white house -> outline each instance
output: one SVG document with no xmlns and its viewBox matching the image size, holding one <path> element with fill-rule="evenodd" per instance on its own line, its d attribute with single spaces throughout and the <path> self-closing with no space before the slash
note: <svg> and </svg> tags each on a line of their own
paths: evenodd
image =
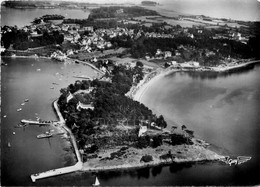
<svg viewBox="0 0 260 187">
<path fill-rule="evenodd" d="M 165 51 L 164 54 L 164 58 L 167 58 L 172 56 L 172 52 L 170 51 Z"/>
<path fill-rule="evenodd" d="M 82 109 L 87 109 L 94 110 L 94 106 L 93 108 L 92 104 L 84 104 L 79 101 L 76 108 L 77 108 L 78 112 L 79 111 Z"/>
<path fill-rule="evenodd" d="M 147 130 L 147 126 L 140 126 L 139 133 L 138 132 L 138 137 L 141 137 Z"/>
<path fill-rule="evenodd" d="M 67 96 L 67 101 L 66 99 L 67 103 L 73 98 L 73 96 L 69 91 L 69 94 Z"/>
<path fill-rule="evenodd" d="M 124 13 L 124 11 L 122 8 L 115 11 L 117 12 L 115 13 L 119 14 Z"/>
</svg>

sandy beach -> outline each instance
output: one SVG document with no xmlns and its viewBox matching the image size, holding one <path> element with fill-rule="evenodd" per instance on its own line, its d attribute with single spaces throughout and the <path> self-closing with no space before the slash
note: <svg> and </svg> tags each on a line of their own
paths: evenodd
<svg viewBox="0 0 260 187">
<path fill-rule="evenodd" d="M 142 96 L 145 92 L 155 81 L 168 74 L 175 72 L 182 72 L 187 71 L 185 72 L 192 71 L 197 71 L 202 72 L 200 71 L 215 72 L 219 73 L 228 72 L 235 70 L 242 69 L 255 64 L 260 63 L 260 60 L 253 60 L 251 61 L 239 64 L 233 66 L 219 67 L 197 67 L 193 69 L 188 69 L 184 68 L 178 69 L 172 66 L 168 67 L 169 68 L 163 69 L 159 68 L 152 72 L 146 75 L 145 76 L 143 80 L 136 86 L 131 88 L 131 90 L 126 95 L 133 99 L 140 102 Z"/>
</svg>

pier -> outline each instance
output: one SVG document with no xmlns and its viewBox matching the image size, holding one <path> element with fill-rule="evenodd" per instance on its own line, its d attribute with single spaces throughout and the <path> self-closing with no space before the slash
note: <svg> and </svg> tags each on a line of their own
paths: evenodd
<svg viewBox="0 0 260 187">
<path fill-rule="evenodd" d="M 55 100 L 53 104 L 55 110 L 59 118 L 59 122 L 56 123 L 60 124 L 63 129 L 70 135 L 71 141 L 73 147 L 77 158 L 77 162 L 75 165 L 67 167 L 50 170 L 48 171 L 35 174 L 32 174 L 31 177 L 32 182 L 34 182 L 37 180 L 54 176 L 70 173 L 77 171 L 82 170 L 83 166 L 83 163 L 81 157 L 75 138 L 70 129 L 66 126 L 65 121 L 61 113 L 60 112 L 57 102 L 59 100 Z M 24 120 L 27 121 L 28 123 L 28 120 Z M 35 122 L 34 120 L 33 122 Z"/>
<path fill-rule="evenodd" d="M 23 119 L 22 118 L 21 123 L 33 125 L 47 125 L 56 124 L 59 122 L 53 122 L 49 121 L 51 122 L 39 121 L 27 120 Z"/>
<path fill-rule="evenodd" d="M 76 171 L 81 170 L 82 166 L 80 162 L 78 162 L 78 163 L 72 166 L 61 168 L 51 170 L 44 172 L 31 175 L 31 180 L 34 182 L 39 179 L 46 178 L 59 175 L 75 172 Z"/>
</svg>

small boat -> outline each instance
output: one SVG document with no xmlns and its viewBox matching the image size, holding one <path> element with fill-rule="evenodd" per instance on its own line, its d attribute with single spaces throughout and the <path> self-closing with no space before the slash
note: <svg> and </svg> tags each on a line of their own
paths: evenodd
<svg viewBox="0 0 260 187">
<path fill-rule="evenodd" d="M 16 128 L 20 128 L 25 127 L 29 124 L 26 123 L 24 124 L 16 124 L 18 125 L 14 127 Z"/>
<path fill-rule="evenodd" d="M 28 102 L 29 100 L 30 99 L 25 99 L 24 102 Z"/>
<path fill-rule="evenodd" d="M 11 145 L 10 142 L 8 142 L 8 146 L 10 149 Z"/>
<path fill-rule="evenodd" d="M 22 106 L 26 104 L 25 103 L 21 103 Z"/>
<path fill-rule="evenodd" d="M 14 135 L 17 133 L 13 132 L 13 136 Z"/>
<path fill-rule="evenodd" d="M 37 71 L 41 71 L 40 67 L 39 69 L 35 70 Z"/>
<path fill-rule="evenodd" d="M 19 112 L 23 109 L 21 108 L 17 109 L 17 111 Z"/>
<path fill-rule="evenodd" d="M 239 164 L 241 164 L 250 160 L 252 158 L 248 156 L 239 156 L 237 157 L 238 163 Z"/>
<path fill-rule="evenodd" d="M 37 135 L 38 140 L 39 139 L 43 138 L 47 138 L 52 137 L 52 134 L 48 133 L 44 133 L 44 134 Z"/>
<path fill-rule="evenodd" d="M 95 183 L 94 182 L 93 186 L 99 186 L 100 184 L 100 183 L 97 177 L 96 176 Z"/>
<path fill-rule="evenodd" d="M 5 118 L 8 116 L 6 115 L 2 116 Z"/>
<path fill-rule="evenodd" d="M 54 89 L 54 87 L 50 87 L 50 89 Z"/>
</svg>

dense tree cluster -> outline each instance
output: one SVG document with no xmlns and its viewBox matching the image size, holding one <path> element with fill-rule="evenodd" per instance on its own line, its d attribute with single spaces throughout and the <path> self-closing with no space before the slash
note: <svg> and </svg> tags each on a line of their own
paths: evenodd
<svg viewBox="0 0 260 187">
<path fill-rule="evenodd" d="M 64 36 L 58 31 L 46 32 L 48 31 L 42 31 L 38 30 L 37 33 L 40 35 L 36 37 L 31 37 L 31 34 L 21 29 L 17 29 L 17 27 L 10 27 L 4 26 L 2 29 L 3 34 L 2 35 L 1 41 L 4 47 L 7 49 L 12 45 L 15 50 L 26 50 L 29 48 L 33 48 L 38 47 L 55 44 L 61 44 L 64 40 Z"/>
<path fill-rule="evenodd" d="M 154 56 L 158 48 L 164 51 L 172 51 L 173 55 L 178 46 L 182 45 L 189 48 L 195 48 L 195 51 L 181 49 L 182 58 L 185 60 L 196 60 L 200 61 L 206 65 L 216 65 L 219 61 L 221 59 L 225 57 L 242 58 L 248 58 L 257 57 L 260 55 L 256 52 L 259 45 L 259 37 L 251 38 L 248 44 L 245 44 L 238 41 L 226 39 L 215 39 L 207 37 L 202 37 L 195 39 L 185 36 L 180 35 L 180 36 L 173 38 L 148 38 L 144 36 L 139 38 L 139 39 L 132 42 L 131 53 L 133 57 L 138 58 L 143 57 L 148 54 L 149 55 Z M 205 51 L 212 51 L 216 54 L 214 55 L 207 56 Z"/>
<path fill-rule="evenodd" d="M 93 20 L 99 18 L 114 18 L 119 16 L 122 17 L 130 17 L 145 16 L 158 15 L 158 13 L 156 11 L 145 9 L 144 8 L 135 6 L 129 7 L 112 6 L 110 7 L 102 7 L 95 9 L 93 9 L 88 19 L 91 20 Z M 118 13 L 117 10 L 121 10 L 119 9 L 123 10 L 122 12 Z"/>
<path fill-rule="evenodd" d="M 66 124 L 71 128 L 73 133 L 80 139 L 82 140 L 81 144 L 92 143 L 99 146 L 107 144 L 108 141 L 106 136 L 101 138 L 96 142 L 90 136 L 102 131 L 100 128 L 105 125 L 107 126 L 106 131 L 113 131 L 113 137 L 109 137 L 109 143 L 117 145 L 122 145 L 128 142 L 133 142 L 137 141 L 137 131 L 140 121 L 144 119 L 158 123 L 157 125 L 165 128 L 167 125 L 162 116 L 156 117 L 152 112 L 152 111 L 142 104 L 127 97 L 125 95 L 130 89 L 133 84 L 133 76 L 138 83 L 143 77 L 141 73 L 143 64 L 138 63 L 134 68 L 127 68 L 121 65 L 114 67 L 111 74 L 112 78 L 112 82 L 106 82 L 98 80 L 88 81 L 76 81 L 75 84 L 71 84 L 65 89 L 61 89 L 61 95 L 58 101 L 62 113 L 66 120 Z M 119 123 L 123 123 L 134 128 L 134 130 L 125 134 L 121 132 L 116 136 L 116 127 Z M 94 107 L 94 110 L 86 109 L 88 110 L 83 109 L 79 111 L 76 109 L 78 101 L 92 103 Z M 72 94 L 80 90 L 85 90 L 91 87 L 94 88 L 89 94 L 84 94 L 75 96 L 67 102 L 67 97 L 69 92 Z M 149 146 L 158 147 L 162 142 L 162 137 L 153 137 L 153 143 L 149 143 Z M 137 80 L 138 75 L 139 77 L 138 81 Z"/>
<path fill-rule="evenodd" d="M 145 135 L 147 136 L 143 136 L 139 137 L 137 142 L 136 143 L 136 147 L 140 148 L 140 149 L 144 148 L 151 147 L 155 148 L 161 145 L 162 145 L 163 141 L 163 139 L 162 135 L 157 135 L 153 136 Z"/>
<path fill-rule="evenodd" d="M 153 157 L 150 155 L 146 155 L 142 156 L 142 157 L 140 161 L 141 162 L 149 162 L 153 161 Z"/>
<path fill-rule="evenodd" d="M 193 143 L 189 137 L 185 137 L 184 135 L 180 134 L 171 134 L 171 144 L 174 145 L 178 145 L 185 144 L 192 145 Z"/>
<path fill-rule="evenodd" d="M 45 15 L 41 17 L 37 18 L 36 17 L 32 23 L 37 24 L 41 23 L 41 21 L 46 22 L 48 22 L 50 20 L 63 20 L 65 17 L 61 15 L 53 14 L 55 15 Z"/>
</svg>

